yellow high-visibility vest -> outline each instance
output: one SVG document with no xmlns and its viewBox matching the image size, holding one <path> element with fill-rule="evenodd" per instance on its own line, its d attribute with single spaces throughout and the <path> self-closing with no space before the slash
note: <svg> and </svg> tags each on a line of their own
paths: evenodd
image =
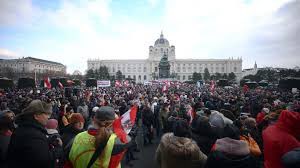
<svg viewBox="0 0 300 168">
<path fill-rule="evenodd" d="M 69 158 L 74 168 L 86 168 L 93 155 L 96 149 L 94 146 L 95 140 L 95 136 L 91 135 L 86 131 L 77 135 L 75 138 L 69 154 Z M 100 159 L 96 160 L 91 167 L 92 168 L 108 168 L 110 161 L 113 148 L 115 142 L 115 138 L 118 137 L 114 134 L 111 134 L 111 135 L 104 149 L 100 155 Z"/>
</svg>

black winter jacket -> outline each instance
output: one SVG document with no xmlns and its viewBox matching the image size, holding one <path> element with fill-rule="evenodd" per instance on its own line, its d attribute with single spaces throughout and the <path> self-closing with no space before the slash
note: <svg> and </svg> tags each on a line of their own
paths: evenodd
<svg viewBox="0 0 300 168">
<path fill-rule="evenodd" d="M 14 132 L 11 137 L 10 145 L 8 149 L 8 163 L 10 168 L 20 168 L 18 167 L 27 168 L 52 168 L 54 164 L 54 160 L 52 158 L 52 154 L 50 151 L 50 146 L 47 137 L 47 132 L 45 128 L 35 120 L 23 120 L 18 123 L 18 127 Z"/>
</svg>

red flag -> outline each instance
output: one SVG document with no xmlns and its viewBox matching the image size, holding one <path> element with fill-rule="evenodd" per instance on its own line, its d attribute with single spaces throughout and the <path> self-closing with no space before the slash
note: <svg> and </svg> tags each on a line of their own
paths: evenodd
<svg viewBox="0 0 300 168">
<path fill-rule="evenodd" d="M 127 87 L 129 86 L 129 81 L 127 80 L 125 81 L 124 82 L 124 86 Z"/>
<path fill-rule="evenodd" d="M 246 85 L 244 85 L 243 88 L 243 92 L 245 93 L 249 91 L 249 87 Z"/>
<path fill-rule="evenodd" d="M 137 106 L 135 105 L 125 113 L 119 118 L 114 121 L 113 126 L 114 131 L 117 136 L 119 137 L 121 141 L 126 143 L 127 141 L 127 137 L 126 139 L 127 134 L 131 131 L 132 128 L 135 123 L 136 116 L 137 110 Z"/>
<path fill-rule="evenodd" d="M 165 84 L 162 88 L 162 92 L 167 92 L 168 88 L 167 84 L 166 86 Z"/>
<path fill-rule="evenodd" d="M 191 124 L 193 120 L 194 119 L 196 114 L 194 109 L 191 107 L 190 108 L 187 112 L 187 115 L 190 116 L 190 120 L 189 123 Z"/>
<path fill-rule="evenodd" d="M 215 82 L 213 80 L 211 81 L 210 90 L 212 92 L 214 92 L 215 88 Z"/>
<path fill-rule="evenodd" d="M 47 89 L 51 89 L 51 85 L 49 77 L 46 77 L 44 80 L 44 87 L 49 88 Z"/>
<path fill-rule="evenodd" d="M 63 89 L 63 86 L 61 82 L 59 80 L 58 84 L 61 89 Z"/>
<path fill-rule="evenodd" d="M 67 84 L 70 86 L 74 84 L 75 82 L 71 80 L 67 80 Z"/>
<path fill-rule="evenodd" d="M 118 80 L 116 80 L 115 83 L 115 87 L 121 87 L 122 85 L 120 81 Z"/>
<path fill-rule="evenodd" d="M 165 81 L 165 86 L 166 84 L 168 88 L 169 87 L 171 86 L 171 82 L 169 81 Z"/>
</svg>

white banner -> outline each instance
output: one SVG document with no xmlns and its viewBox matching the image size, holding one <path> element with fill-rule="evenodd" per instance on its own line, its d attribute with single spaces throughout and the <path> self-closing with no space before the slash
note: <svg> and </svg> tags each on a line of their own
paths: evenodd
<svg viewBox="0 0 300 168">
<path fill-rule="evenodd" d="M 110 80 L 97 80 L 97 88 L 102 87 L 110 87 L 111 85 L 111 84 Z"/>
<path fill-rule="evenodd" d="M 292 88 L 292 93 L 295 94 L 299 91 L 298 90 L 297 88 Z"/>
</svg>

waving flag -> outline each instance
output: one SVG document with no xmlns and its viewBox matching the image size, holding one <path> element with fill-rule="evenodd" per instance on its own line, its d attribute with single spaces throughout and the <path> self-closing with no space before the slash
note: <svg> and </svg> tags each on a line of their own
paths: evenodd
<svg viewBox="0 0 300 168">
<path fill-rule="evenodd" d="M 189 111 L 188 109 L 187 114 L 190 118 L 189 124 L 190 123 L 191 124 L 193 120 L 194 119 L 196 114 L 194 109 L 190 106 L 189 107 Z"/>
<path fill-rule="evenodd" d="M 61 89 L 63 89 L 63 86 L 61 82 L 59 80 L 58 85 Z"/>
<path fill-rule="evenodd" d="M 165 84 L 162 88 L 162 92 L 167 92 L 168 88 L 167 84 L 166 86 Z"/>
<path fill-rule="evenodd" d="M 46 77 L 44 80 L 44 87 L 49 88 L 47 89 L 51 89 L 51 85 L 49 77 Z"/>
<path fill-rule="evenodd" d="M 125 82 L 124 80 L 124 85 L 125 87 L 129 87 L 129 81 L 127 79 Z"/>
<path fill-rule="evenodd" d="M 122 83 L 118 80 L 116 80 L 115 83 L 115 87 L 121 87 L 122 85 Z"/>
<path fill-rule="evenodd" d="M 135 124 L 137 109 L 138 109 L 136 105 L 135 105 L 132 107 L 125 113 L 119 118 L 115 120 L 113 124 L 113 128 L 115 133 L 120 139 L 122 142 L 126 142 L 127 141 L 126 136 L 131 130 L 134 124 Z"/>
<path fill-rule="evenodd" d="M 210 86 L 210 91 L 213 92 L 214 92 L 215 88 L 215 83 L 212 79 Z"/>
</svg>

